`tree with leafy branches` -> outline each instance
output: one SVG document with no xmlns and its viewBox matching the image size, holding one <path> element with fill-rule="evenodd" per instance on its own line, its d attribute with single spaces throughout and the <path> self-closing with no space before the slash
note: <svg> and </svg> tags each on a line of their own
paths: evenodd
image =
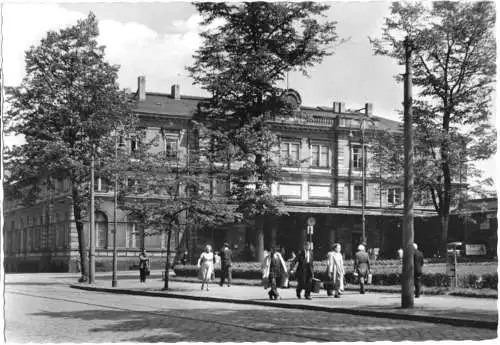
<svg viewBox="0 0 500 345">
<path fill-rule="evenodd" d="M 148 141 L 144 130 L 137 129 L 135 134 L 139 147 L 129 155 L 121 155 L 122 158 L 116 166 L 121 175 L 120 181 L 124 182 L 120 188 L 119 205 L 130 217 L 136 221 L 141 229 L 143 238 L 142 242 L 144 247 L 144 237 L 162 234 L 166 236 L 166 253 L 164 290 L 169 290 L 169 270 L 171 266 L 172 250 L 172 239 L 176 234 L 180 239 L 187 229 L 192 228 L 198 230 L 204 227 L 215 227 L 222 224 L 238 222 L 240 218 L 239 212 L 235 212 L 235 208 L 228 204 L 223 196 L 217 195 L 214 191 L 214 180 L 219 178 L 210 173 L 210 166 L 213 162 L 199 158 L 198 148 L 191 148 L 188 155 L 183 155 L 179 152 L 174 156 L 161 149 L 162 133 L 156 135 L 152 140 Z"/>
<path fill-rule="evenodd" d="M 415 184 L 417 188 L 428 193 L 441 221 L 441 244 L 437 251 L 443 252 L 446 248 L 450 210 L 464 190 L 459 184 L 474 176 L 473 162 L 491 157 L 495 151 L 496 133 L 490 122 L 492 111 L 492 96 L 496 74 L 496 48 L 494 32 L 496 15 L 494 2 L 440 2 L 428 3 L 393 3 L 390 15 L 386 18 L 381 37 L 371 40 L 376 54 L 388 56 L 404 65 L 405 53 L 403 40 L 406 36 L 411 41 L 413 78 L 418 94 L 413 103 L 413 120 L 416 131 L 415 172 Z"/>
<path fill-rule="evenodd" d="M 202 141 L 210 148 L 211 155 L 219 158 L 223 165 L 214 167 L 214 171 L 230 171 L 231 192 L 230 196 L 246 219 L 256 223 L 259 246 L 263 245 L 263 218 L 280 214 L 282 201 L 272 193 L 271 186 L 280 179 L 281 171 L 277 161 L 279 140 L 267 121 L 276 116 L 293 116 L 293 109 L 284 96 L 285 90 L 279 86 L 285 79 L 288 72 L 297 70 L 307 74 L 307 69 L 321 62 L 326 57 L 332 54 L 332 45 L 336 42 L 335 23 L 323 20 L 327 5 L 311 2 L 290 3 L 249 2 L 245 3 L 195 3 L 196 7 L 203 19 L 201 24 L 206 28 L 201 34 L 203 43 L 194 56 L 195 62 L 188 69 L 195 83 L 210 93 L 213 97 L 200 103 L 195 119 L 206 134 Z M 257 258 L 262 259 L 262 248 L 258 248 Z"/>
<path fill-rule="evenodd" d="M 71 186 L 71 200 L 78 238 L 81 266 L 82 281 L 87 278 L 88 266 L 88 236 L 84 229 L 84 223 L 88 221 L 89 199 L 90 163 L 92 159 L 98 161 L 114 154 L 114 142 L 111 134 L 117 127 L 118 122 L 126 127 L 135 121 L 130 109 L 127 95 L 120 90 L 117 82 L 119 66 L 110 64 L 105 58 L 105 47 L 97 44 L 98 22 L 94 14 L 90 13 L 87 18 L 80 20 L 73 26 L 56 31 L 49 31 L 39 44 L 30 48 L 26 53 L 26 74 L 20 86 L 13 89 L 9 99 L 10 109 L 6 119 L 6 132 L 24 136 L 25 143 L 7 150 L 5 154 L 6 183 L 11 197 L 21 198 L 25 204 L 32 204 L 39 199 L 42 188 L 53 188 L 55 181 L 68 180 Z"/>
</svg>

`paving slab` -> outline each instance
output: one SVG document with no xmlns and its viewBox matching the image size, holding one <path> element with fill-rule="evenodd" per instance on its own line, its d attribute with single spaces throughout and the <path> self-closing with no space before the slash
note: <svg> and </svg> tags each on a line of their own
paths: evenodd
<svg viewBox="0 0 500 345">
<path fill-rule="evenodd" d="M 462 326 L 498 329 L 498 316 L 497 299 L 491 299 L 434 295 L 422 296 L 414 301 L 414 309 L 401 309 L 401 294 L 369 292 L 365 294 L 353 291 L 347 291 L 339 298 L 334 298 L 326 295 L 326 291 L 322 290 L 319 294 L 312 294 L 312 300 L 297 299 L 294 289 L 280 289 L 280 299 L 272 301 L 268 299 L 267 291 L 262 287 L 256 286 L 234 285 L 230 287 L 221 287 L 214 283 L 209 286 L 209 291 L 201 290 L 201 283 L 170 281 L 168 291 L 163 290 L 164 281 L 154 275 L 145 284 L 141 283 L 137 279 L 123 278 L 119 280 L 117 288 L 112 288 L 109 280 L 102 279 L 98 276 L 95 284 L 74 284 L 70 287 L 94 291 L 151 296 L 212 301 L 230 303 L 251 304 L 275 307 L 345 313 L 359 315 L 449 324 Z"/>
</svg>

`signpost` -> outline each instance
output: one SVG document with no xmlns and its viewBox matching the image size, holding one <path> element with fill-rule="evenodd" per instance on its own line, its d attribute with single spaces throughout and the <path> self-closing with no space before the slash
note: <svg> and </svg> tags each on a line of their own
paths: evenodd
<svg viewBox="0 0 500 345">
<path fill-rule="evenodd" d="M 309 217 L 307 221 L 308 226 L 307 224 L 306 236 L 307 234 L 306 243 L 306 247 L 309 252 L 311 260 L 312 262 L 313 258 L 313 240 L 314 226 L 316 223 L 316 221 L 314 217 Z"/>
<path fill-rule="evenodd" d="M 457 263 L 457 247 L 461 246 L 463 244 L 460 242 L 453 242 L 448 244 L 447 255 L 447 274 L 450 280 L 450 287 L 458 287 L 457 270 L 456 271 Z"/>
</svg>

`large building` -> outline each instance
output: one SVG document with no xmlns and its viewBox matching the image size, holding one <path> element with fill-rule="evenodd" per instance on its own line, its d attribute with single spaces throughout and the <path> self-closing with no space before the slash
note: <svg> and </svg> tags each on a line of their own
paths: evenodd
<svg viewBox="0 0 500 345">
<path fill-rule="evenodd" d="M 394 257 L 401 244 L 403 193 L 402 185 L 388 184 L 370 158 L 369 137 L 375 131 L 385 131 L 401 135 L 401 124 L 374 114 L 372 104 L 368 103 L 358 110 L 348 110 L 343 102 L 333 101 L 331 107 L 302 107 L 300 95 L 291 89 L 286 95 L 296 109 L 295 116 L 270 119 L 270 123 L 280 139 L 280 160 L 285 179 L 273 186 L 273 193 L 284 198 L 286 215 L 266 221 L 262 234 L 250 226 L 238 223 L 208 230 L 187 229 L 176 236 L 174 251 L 187 254 L 190 261 L 197 257 L 205 244 L 210 243 L 218 249 L 224 241 L 229 241 L 238 260 L 255 260 L 257 253 L 272 245 L 282 246 L 287 252 L 301 248 L 305 241 L 307 220 L 314 216 L 315 222 L 313 239 L 315 258 L 322 259 L 333 242 L 342 242 L 346 256 L 350 257 L 362 238 L 362 214 L 364 213 L 367 245 L 378 257 Z M 5 202 L 5 262 L 8 271 L 32 271 L 49 270 L 78 271 L 79 259 L 76 226 L 73 222 L 69 183 L 57 182 L 54 188 L 43 191 L 38 203 L 30 207 L 20 206 L 14 199 Z M 187 152 L 194 139 L 192 117 L 201 98 L 181 95 L 179 85 L 172 85 L 170 93 L 146 92 L 146 78 L 142 76 L 138 78 L 138 90 L 133 96 L 142 127 L 147 128 L 147 136 L 152 138 L 161 133 L 163 150 L 182 164 L 186 163 Z M 163 264 L 166 251 L 164 236 L 143 236 L 137 229 L 137 223 L 121 210 L 117 210 L 117 228 L 119 269 L 133 268 L 136 263 L 139 248 L 144 247 L 154 256 L 153 265 Z M 114 215 L 113 190 L 97 182 L 96 222 L 97 242 L 97 270 L 111 267 Z M 440 228 L 430 217 L 435 215 L 429 205 L 417 204 L 415 211 L 416 241 L 424 241 L 419 236 L 419 228 Z M 362 188 L 363 173 L 362 146 L 365 147 L 365 194 Z M 216 191 L 224 192 L 228 186 L 214 186 Z M 127 144 L 129 150 L 134 150 L 136 143 L 132 141 Z M 424 254 L 433 250 L 424 246 Z"/>
</svg>

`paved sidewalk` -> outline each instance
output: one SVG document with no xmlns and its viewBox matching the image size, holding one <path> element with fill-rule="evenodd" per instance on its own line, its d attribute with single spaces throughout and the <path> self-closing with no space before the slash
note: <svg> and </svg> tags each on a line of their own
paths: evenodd
<svg viewBox="0 0 500 345">
<path fill-rule="evenodd" d="M 254 286 L 234 285 L 230 287 L 221 287 L 216 284 L 211 284 L 208 291 L 200 291 L 201 283 L 183 282 L 170 280 L 168 292 L 162 290 L 164 282 L 155 275 L 145 284 L 141 284 L 137 278 L 133 279 L 121 278 L 118 283 L 118 288 L 111 288 L 111 281 L 97 278 L 96 284 L 74 284 L 70 287 L 94 291 L 164 297 L 260 305 L 287 308 L 346 313 L 358 315 L 391 318 L 485 328 L 497 329 L 498 320 L 497 299 L 445 296 L 423 296 L 415 300 L 414 309 L 401 309 L 401 294 L 379 293 L 372 292 L 362 295 L 353 291 L 347 291 L 339 298 L 328 297 L 323 289 L 319 294 L 312 294 L 312 300 L 298 299 L 295 294 L 295 289 L 280 289 L 281 299 L 274 301 L 269 300 L 266 290 L 262 287 Z"/>
</svg>

